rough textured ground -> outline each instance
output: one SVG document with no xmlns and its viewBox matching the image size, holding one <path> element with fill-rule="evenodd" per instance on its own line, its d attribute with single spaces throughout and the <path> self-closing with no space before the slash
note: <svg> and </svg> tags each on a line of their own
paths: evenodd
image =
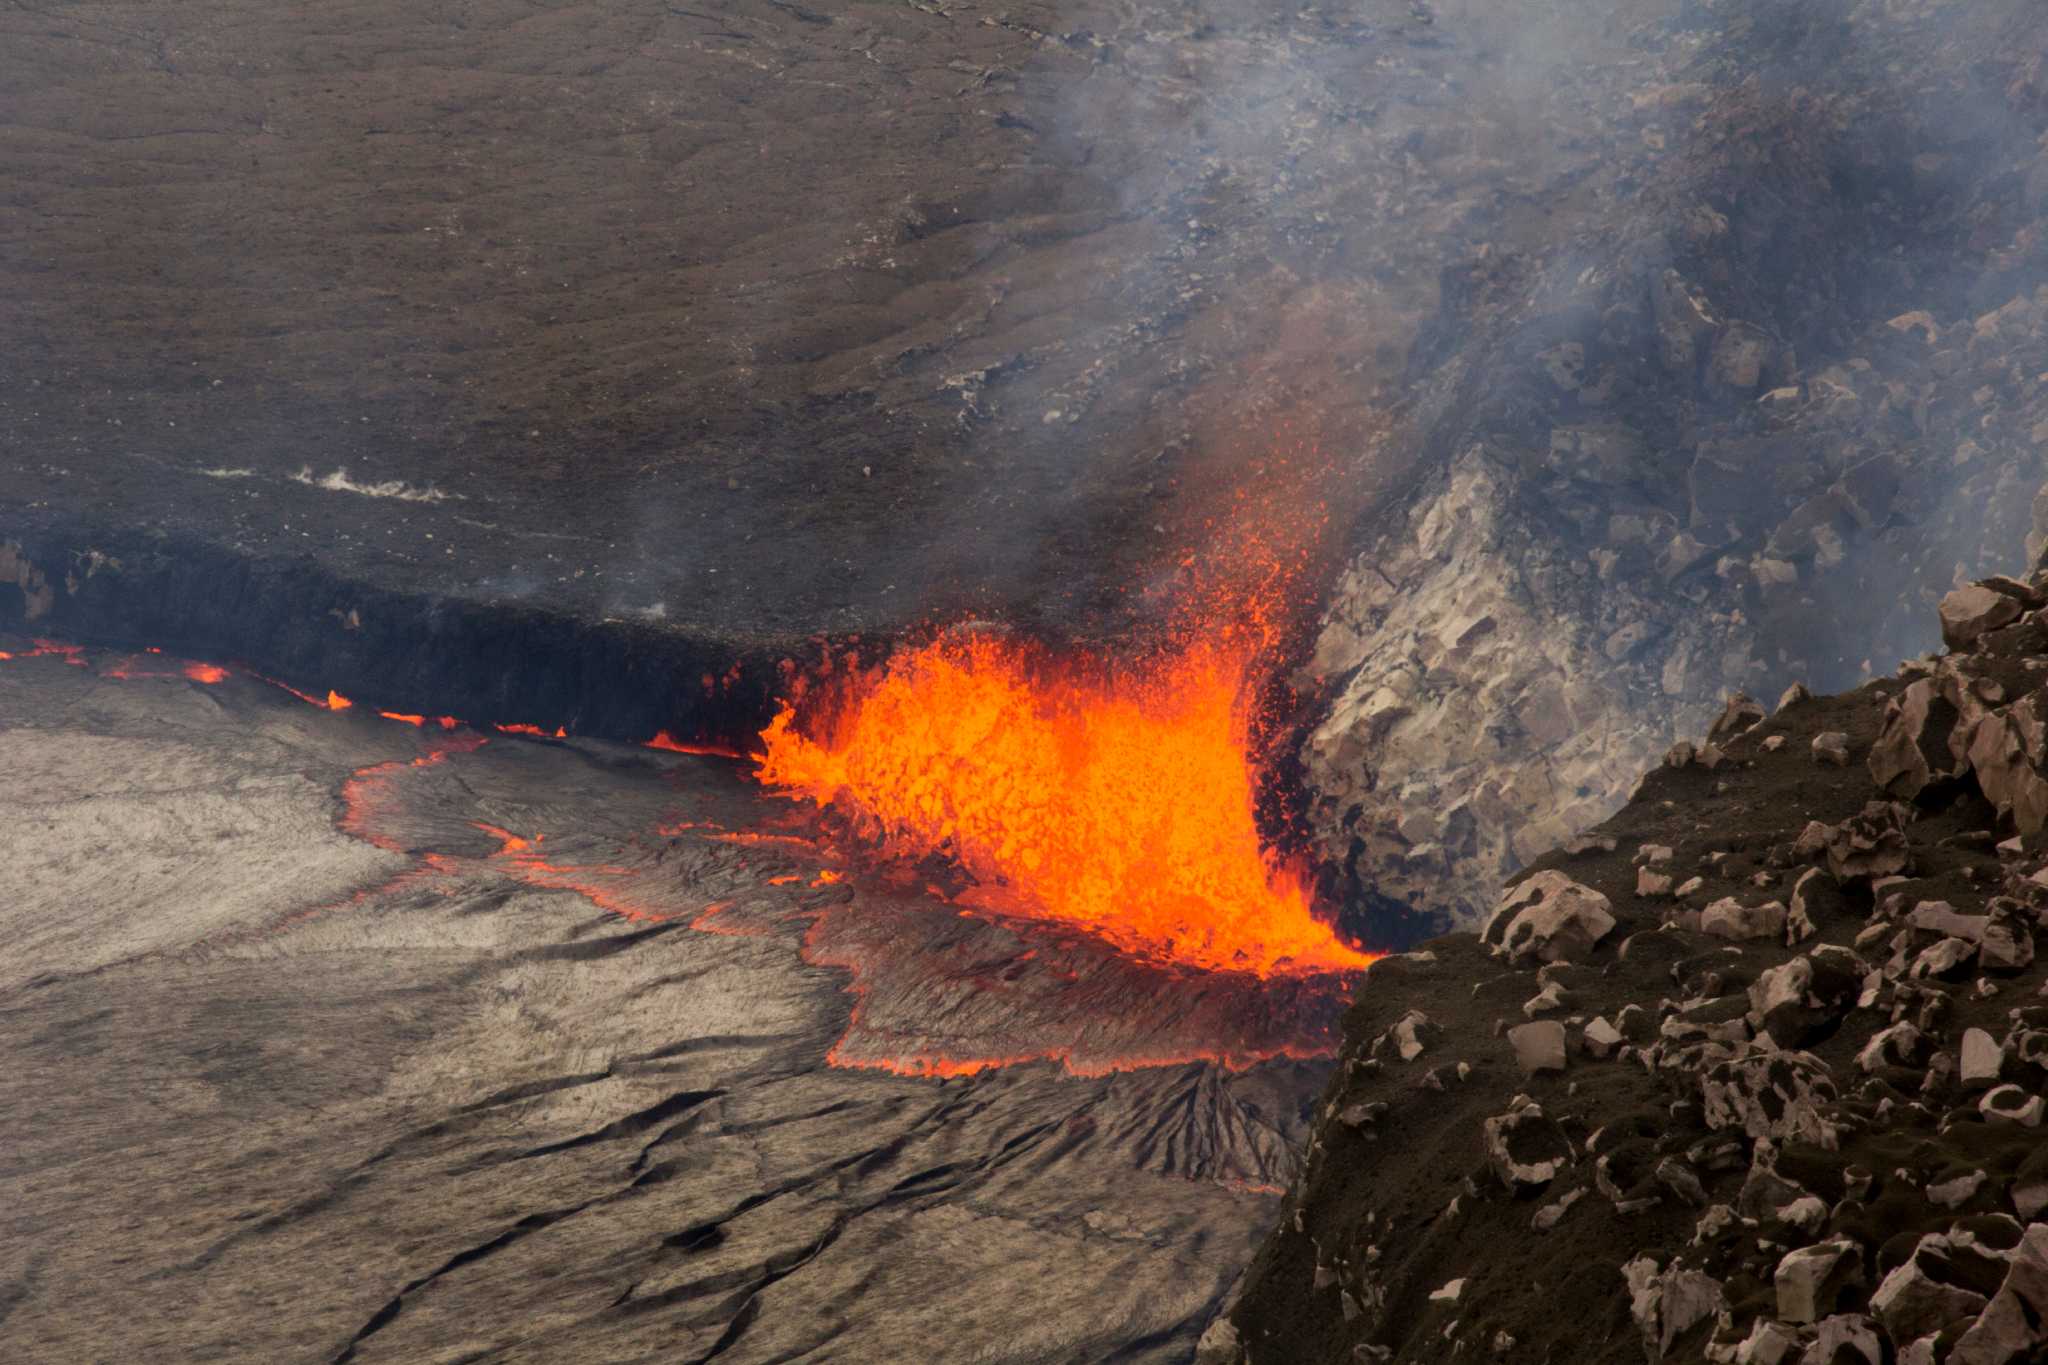
<svg viewBox="0 0 2048 1365">
<path fill-rule="evenodd" d="M 2021 733 L 2039 705 L 2048 645 L 2038 594 L 2013 585 L 2028 602 L 1999 609 L 2012 625 L 1846 695 L 1790 701 L 1769 718 L 1733 707 L 1706 746 L 1683 745 L 1646 777 L 1622 812 L 1517 880 L 1483 935 L 1455 934 L 1369 971 L 1300 1181 L 1251 1273 L 1234 1325 L 1212 1335 L 1207 1358 L 1261 1361 L 1584 1361 L 2012 1362 L 2041 1359 L 2047 1198 L 2041 1131 L 2045 961 L 2034 956 L 2042 921 L 2043 749 Z M 1571 928 L 1596 901 L 1609 924 L 1590 944 Z M 1929 720 L 1891 703 L 1929 696 Z M 1549 1042 L 1556 1056 L 1526 1063 L 1521 1049 Z M 1421 1050 L 1402 1056 L 1403 1019 Z M 1548 886 L 1528 925 L 1512 922 Z"/>
<path fill-rule="evenodd" d="M 8 1361 L 153 1360 L 1184 1360 L 1272 1216 L 1321 1068 L 1283 1061 L 1232 1074 L 1200 1061 L 1090 1077 L 1041 1061 L 945 1080 L 826 1065 L 829 1051 L 867 1062 L 1063 1050 L 1075 1059 L 1300 1039 L 1301 1001 L 1260 1012 L 1255 987 L 1219 992 L 1118 967 L 1108 950 L 959 912 L 834 869 L 792 834 L 727 839 L 781 816 L 720 759 L 447 732 L 314 708 L 243 674 L 202 685 L 157 656 L 18 656 L 0 675 L 0 858 L 12 869 L 0 989 L 0 1352 Z"/>
</svg>

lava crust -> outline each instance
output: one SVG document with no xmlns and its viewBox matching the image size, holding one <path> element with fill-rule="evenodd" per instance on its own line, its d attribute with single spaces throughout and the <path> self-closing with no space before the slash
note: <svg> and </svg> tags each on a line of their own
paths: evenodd
<svg viewBox="0 0 2048 1365">
<path fill-rule="evenodd" d="M 1130 961 L 1079 931 L 972 913 L 843 865 L 726 758 L 453 729 L 308 703 L 243 672 L 188 674 L 180 659 L 22 646 L 0 663 L 0 852 L 10 870 L 0 1022 L 11 1064 L 0 1087 L 8 1234 L 0 1251 L 0 1353 L 14 1359 L 392 1360 L 444 1356 L 778 1360 L 803 1351 L 850 1359 L 1184 1359 L 1250 1251 L 1291 1171 L 1318 1065 L 1343 994 L 1337 980 L 1200 973 Z"/>
</svg>

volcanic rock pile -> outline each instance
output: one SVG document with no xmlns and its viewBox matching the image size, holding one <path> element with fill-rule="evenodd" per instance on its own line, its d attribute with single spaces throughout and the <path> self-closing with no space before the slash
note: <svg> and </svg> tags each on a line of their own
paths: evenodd
<svg viewBox="0 0 2048 1365">
<path fill-rule="evenodd" d="M 1626 172 L 1545 185 L 1545 202 L 1579 204 L 1578 228 L 1532 242 L 1496 238 L 1444 273 L 1440 310 L 1414 351 L 1410 441 L 1429 451 L 1408 501 L 1384 509 L 1333 595 L 1310 671 L 1328 687 L 1329 705 L 1303 752 L 1322 850 L 1381 895 L 1476 926 L 1499 879 L 1619 805 L 1636 773 L 1676 738 L 1705 726 L 1726 689 L 1773 696 L 1795 677 L 1835 691 L 1933 643 L 1931 605 L 1948 588 L 1992 570 L 2026 538 L 2039 548 L 2048 435 L 2048 88 L 2039 15 L 2006 6 L 1724 3 L 1703 30 L 1608 71 L 1583 129 Z"/>
<path fill-rule="evenodd" d="M 2048 960 L 2036 954 L 2048 916 L 2048 571 L 2024 581 L 1995 577 L 1948 593 L 1938 613 L 1949 651 L 1833 699 L 1790 688 L 1773 715 L 1738 693 L 1699 741 L 1676 744 L 1616 817 L 1543 858 L 1503 894 L 1481 932 L 1446 936 L 1368 973 L 1301 1177 L 1247 1279 L 1239 1307 L 1207 1337 L 1209 1361 L 1712 1361 L 1751 1365 L 2004 1365 L 2048 1356 Z"/>
</svg>

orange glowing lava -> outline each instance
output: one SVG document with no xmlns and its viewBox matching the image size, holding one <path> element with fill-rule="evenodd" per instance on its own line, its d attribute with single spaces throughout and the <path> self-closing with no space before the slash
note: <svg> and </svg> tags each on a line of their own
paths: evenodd
<svg viewBox="0 0 2048 1365">
<path fill-rule="evenodd" d="M 964 627 L 892 656 L 881 667 L 795 691 L 765 731 L 756 774 L 769 787 L 850 816 L 857 834 L 909 862 L 936 855 L 954 860 L 979 884 L 952 899 L 977 909 L 1081 923 L 1131 954 L 1200 968 L 1270 976 L 1363 968 L 1378 956 L 1352 947 L 1314 915 L 1306 876 L 1279 863 L 1262 844 L 1256 817 L 1255 728 L 1261 688 L 1295 622 L 1310 616 L 1328 519 L 1320 496 L 1335 467 L 1313 449 L 1273 455 L 1239 484 L 1221 514 L 1202 528 L 1202 550 L 1184 555 L 1171 594 L 1169 641 L 1115 663 L 1076 652 L 1056 656 L 1000 632 Z"/>
<path fill-rule="evenodd" d="M 33 648 L 23 653 L 0 652 L 0 660 L 25 659 L 52 656 L 61 658 L 65 664 L 80 667 L 88 666 L 81 647 L 43 638 L 34 638 L 32 642 Z"/>
<path fill-rule="evenodd" d="M 541 727 L 526 723 L 499 723 L 494 728 L 503 733 L 534 737 L 562 739 L 568 737 L 565 728 L 559 727 L 551 734 Z"/>
<path fill-rule="evenodd" d="M 1118 675 L 1042 659 L 1005 637 L 955 634 L 892 659 L 880 675 L 800 732 L 794 708 L 786 706 L 763 733 L 762 782 L 824 805 L 841 798 L 893 854 L 953 856 L 981 885 L 956 899 L 985 908 L 1083 923 L 1130 951 L 1213 970 L 1245 970 L 1259 974 L 1359 968 L 1372 962 L 1312 915 L 1306 883 L 1265 856 L 1254 819 L 1255 776 L 1248 752 L 1249 649 L 1193 644 L 1139 672 Z"/>
<path fill-rule="evenodd" d="M 304 692 L 276 679 L 257 675 L 264 681 L 315 707 L 335 711 L 350 709 L 354 704 L 352 700 L 330 689 L 324 698 Z"/>
<path fill-rule="evenodd" d="M 452 755 L 472 752 L 489 742 L 484 736 L 469 735 L 438 743 L 419 756 L 409 760 L 391 760 L 357 770 L 344 783 L 342 789 L 343 813 L 338 823 L 343 830 L 375 846 L 390 852 L 408 852 L 407 846 L 380 831 L 378 820 L 384 809 L 396 796 L 392 783 L 395 776 L 409 768 L 431 767 L 446 761 Z"/>
<path fill-rule="evenodd" d="M 545 889 L 573 891 L 603 910 L 636 922 L 661 923 L 673 917 L 666 909 L 643 903 L 636 895 L 636 867 L 617 864 L 557 864 L 548 861 L 540 849 L 546 837 L 538 833 L 530 840 L 500 827 L 474 821 L 472 826 L 498 840 L 502 846 L 491 856 L 526 884 Z"/>
<path fill-rule="evenodd" d="M 738 760 L 745 756 L 730 747 L 712 744 L 695 744 L 678 741 L 665 730 L 661 730 L 651 739 L 645 742 L 644 747 L 687 755 L 706 756 Z"/>
<path fill-rule="evenodd" d="M 183 675 L 188 679 L 205 684 L 217 684 L 225 680 L 228 675 L 227 670 L 219 666 L 205 663 L 191 663 L 184 666 Z"/>
</svg>

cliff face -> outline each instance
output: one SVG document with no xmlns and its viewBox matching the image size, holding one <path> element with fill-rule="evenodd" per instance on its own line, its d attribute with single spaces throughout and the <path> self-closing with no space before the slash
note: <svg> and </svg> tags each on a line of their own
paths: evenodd
<svg viewBox="0 0 2048 1365">
<path fill-rule="evenodd" d="M 1475 922 L 1498 879 L 1618 805 L 1634 773 L 1678 735 L 1697 730 L 1727 688 L 1772 694 L 1797 677 L 1839 689 L 1933 643 L 1928 604 L 1962 578 L 2013 566 L 2040 519 L 2031 509 L 2047 473 L 2048 153 L 2040 31 L 2018 7 L 1830 5 L 1774 16 L 1765 8 L 1719 5 L 1712 25 L 1614 89 L 1590 135 L 1608 139 L 1623 173 L 1572 187 L 1599 205 L 1547 241 L 1483 249 L 1443 275 L 1442 310 L 1419 334 L 1408 440 L 1431 452 L 1404 501 L 1366 519 L 1357 554 L 1333 593 L 1311 667 L 1331 702 L 1303 749 L 1323 851 L 1381 894 L 1461 923 Z"/>
<path fill-rule="evenodd" d="M 1828 699 L 1793 689 L 1770 716 L 1747 698 L 1727 702 L 1702 740 L 1673 746 L 1619 813 L 1509 885 L 1480 933 L 1454 933 L 1368 973 L 1299 1178 L 1230 1318 L 1210 1331 L 1206 1361 L 1855 1362 L 2021 1362 L 2048 1354 L 2048 1160 L 2039 1138 L 2048 1088 L 2048 958 L 2036 954 L 2048 924 L 2048 573 L 1965 586 L 1941 599 L 1938 626 L 1953 651 Z"/>
</svg>

